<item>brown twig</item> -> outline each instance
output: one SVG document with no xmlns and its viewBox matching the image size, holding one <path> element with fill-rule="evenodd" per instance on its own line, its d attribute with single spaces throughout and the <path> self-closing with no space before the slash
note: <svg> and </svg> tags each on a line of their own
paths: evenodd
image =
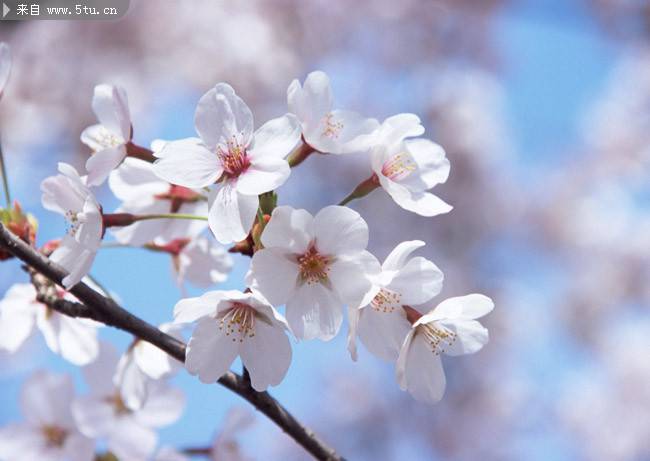
<svg viewBox="0 0 650 461">
<path fill-rule="evenodd" d="M 68 316 L 89 318 L 128 332 L 141 339 L 154 345 L 181 362 L 185 361 L 185 344 L 130 313 L 121 307 L 114 301 L 102 295 L 83 283 L 79 283 L 69 290 L 81 303 L 66 301 L 46 292 L 41 293 L 41 298 L 50 307 Z M 309 429 L 304 426 L 289 413 L 284 407 L 267 392 L 256 392 L 242 376 L 232 372 L 228 372 L 218 380 L 220 384 L 241 396 L 268 417 L 318 460 L 337 461 L 345 461 L 334 450 L 326 445 Z M 20 260 L 33 270 L 41 274 L 54 283 L 61 285 L 61 281 L 68 275 L 66 271 L 9 231 L 0 222 L 0 246 Z"/>
</svg>

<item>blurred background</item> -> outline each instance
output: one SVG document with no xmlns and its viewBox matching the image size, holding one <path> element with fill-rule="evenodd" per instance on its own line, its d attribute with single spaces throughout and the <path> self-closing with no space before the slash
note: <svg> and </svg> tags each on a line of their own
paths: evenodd
<svg viewBox="0 0 650 461">
<path fill-rule="evenodd" d="M 15 65 L 0 106 L 0 124 L 13 193 L 40 220 L 39 244 L 64 234 L 64 220 L 40 207 L 39 181 L 56 172 L 57 161 L 68 161 L 81 170 L 89 152 L 79 141 L 80 130 L 96 121 L 90 106 L 93 86 L 101 81 L 123 85 L 129 94 L 136 143 L 147 146 L 153 138 L 173 139 L 194 135 L 193 114 L 198 97 L 219 81 L 228 81 L 252 108 L 257 124 L 286 112 L 286 89 L 291 80 L 319 68 L 330 74 L 337 106 L 382 119 L 399 111 L 420 114 L 430 138 L 444 146 L 452 166 L 450 180 L 433 191 L 455 207 L 451 213 L 426 220 L 399 208 L 380 190 L 351 205 L 370 223 L 372 251 L 381 261 L 399 241 L 425 239 L 424 253 L 445 272 L 444 297 L 482 291 L 495 299 L 497 308 L 485 320 L 492 340 L 480 353 L 444 361 L 449 385 L 441 404 L 423 406 L 398 389 L 393 368 L 361 349 L 359 363 L 352 363 L 345 348 L 346 326 L 331 343 L 308 342 L 295 345 L 293 364 L 284 382 L 270 392 L 350 460 L 650 460 L 650 3 L 643 0 L 360 0 L 133 1 L 127 17 L 115 22 L 36 21 L 0 23 L 0 40 L 11 44 Z M 108 249 L 101 251 L 92 272 L 135 313 L 153 323 L 167 321 L 181 292 L 172 279 L 169 257 L 140 250 Z M 368 158 L 314 156 L 297 168 L 279 192 L 280 203 L 315 211 L 342 198 L 370 173 Z M 230 408 L 247 404 L 219 386 L 205 386 L 183 372 L 173 380 L 187 392 L 188 404 L 183 419 L 160 432 L 162 443 L 178 447 L 208 445 Z M 38 368 L 72 372 L 83 390 L 79 371 L 52 354 L 37 337 L 14 356 L 0 356 L 0 425 L 20 419 L 17 397 L 25 377 Z M 307 454 L 260 413 L 254 426 L 239 436 L 242 451 L 256 460 L 303 460 Z M 0 294 L 25 277 L 16 261 L 0 264 Z M 241 288 L 249 259 L 240 258 L 224 288 Z M 125 348 L 132 338 L 121 332 L 103 328 L 101 337 Z M 98 195 L 106 210 L 118 207 L 107 186 Z"/>
</svg>

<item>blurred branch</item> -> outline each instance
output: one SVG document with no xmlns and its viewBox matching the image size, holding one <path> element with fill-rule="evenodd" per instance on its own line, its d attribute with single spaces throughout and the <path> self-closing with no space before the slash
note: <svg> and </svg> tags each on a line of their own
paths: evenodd
<svg viewBox="0 0 650 461">
<path fill-rule="evenodd" d="M 83 303 L 72 302 L 60 299 L 53 291 L 54 287 L 46 279 L 60 285 L 63 278 L 67 276 L 66 271 L 10 232 L 0 222 L 0 246 L 27 265 L 34 281 L 41 301 L 46 303 L 49 307 L 69 316 L 89 318 L 128 332 L 154 345 L 181 362 L 185 361 L 186 344 L 164 333 L 152 325 L 133 315 L 121 307 L 114 301 L 102 295 L 83 283 L 79 283 L 68 291 Z M 250 382 L 234 372 L 228 372 L 218 380 L 220 384 L 241 396 L 268 417 L 318 460 L 331 461 L 343 461 L 342 457 L 324 443 L 309 429 L 304 426 L 289 413 L 284 407 L 267 392 L 257 392 L 250 386 Z"/>
<path fill-rule="evenodd" d="M 1 142 L 0 143 L 0 174 L 2 177 L 5 198 L 6 200 L 7 208 L 11 208 L 11 198 L 9 186 L 9 179 L 7 175 L 6 166 L 3 153 Z"/>
</svg>

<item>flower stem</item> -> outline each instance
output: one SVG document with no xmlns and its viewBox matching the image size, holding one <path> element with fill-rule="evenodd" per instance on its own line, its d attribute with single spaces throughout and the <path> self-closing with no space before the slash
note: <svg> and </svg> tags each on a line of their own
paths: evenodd
<svg viewBox="0 0 650 461">
<path fill-rule="evenodd" d="M 347 204 L 353 200 L 363 197 L 367 195 L 375 189 L 379 187 L 379 180 L 376 174 L 374 174 L 362 182 L 346 197 L 338 203 L 339 206 L 343 206 Z"/>
<path fill-rule="evenodd" d="M 293 167 L 297 166 L 310 156 L 313 153 L 317 151 L 303 140 L 302 144 L 299 146 L 291 153 L 287 159 L 289 166 L 293 168 Z"/>
<path fill-rule="evenodd" d="M 128 142 L 130 143 L 126 144 L 127 155 L 133 157 L 152 163 L 156 160 L 152 150 L 146 148 L 135 144 L 132 142 Z"/>
<path fill-rule="evenodd" d="M 11 208 L 11 197 L 7 173 L 1 143 L 0 141 L 0 175 L 1 173 L 4 189 L 4 193 L 6 201 L 7 208 Z"/>
<path fill-rule="evenodd" d="M 175 213 L 134 215 L 129 213 L 115 213 L 113 214 L 106 214 L 102 215 L 104 228 L 113 227 L 125 227 L 139 221 L 159 219 L 178 219 L 199 220 L 208 221 L 207 217 L 195 215 Z"/>
<path fill-rule="evenodd" d="M 196 215 L 187 214 L 171 213 L 166 214 L 155 214 L 135 215 L 135 221 L 139 221 L 157 219 L 175 219 L 198 220 L 207 221 L 209 217 Z"/>
</svg>

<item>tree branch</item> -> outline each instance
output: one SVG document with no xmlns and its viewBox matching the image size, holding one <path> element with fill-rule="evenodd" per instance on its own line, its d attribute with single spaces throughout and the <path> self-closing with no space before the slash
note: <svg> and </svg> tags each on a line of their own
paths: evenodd
<svg viewBox="0 0 650 461">
<path fill-rule="evenodd" d="M 154 345 L 179 361 L 185 362 L 186 344 L 168 335 L 122 308 L 114 301 L 98 293 L 84 283 L 80 283 L 68 290 L 84 304 L 62 300 L 53 294 L 39 289 L 41 300 L 52 308 L 68 316 L 89 318 L 128 332 L 141 339 Z M 329 461 L 345 461 L 334 450 L 326 445 L 309 429 L 304 426 L 289 413 L 284 407 L 267 392 L 256 392 L 244 378 L 233 372 L 228 372 L 218 380 L 220 384 L 241 396 L 268 417 L 318 460 Z M 0 246 L 23 262 L 33 271 L 38 272 L 54 283 L 61 285 L 61 280 L 67 276 L 66 271 L 10 232 L 0 222 Z M 37 277 L 36 283 L 40 283 Z"/>
</svg>

